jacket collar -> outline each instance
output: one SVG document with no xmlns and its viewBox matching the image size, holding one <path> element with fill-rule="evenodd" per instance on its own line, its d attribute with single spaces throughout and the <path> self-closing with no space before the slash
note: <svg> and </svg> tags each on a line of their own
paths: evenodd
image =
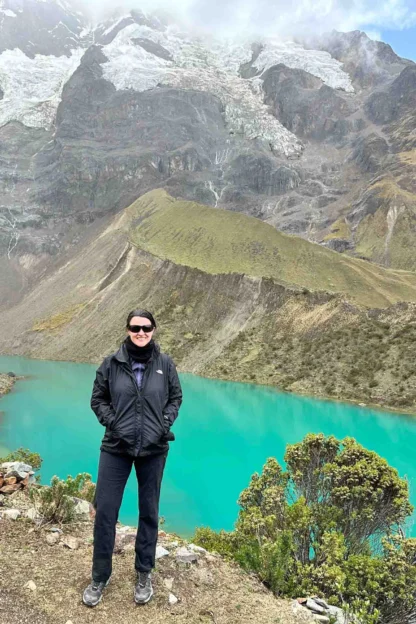
<svg viewBox="0 0 416 624">
<path fill-rule="evenodd" d="M 128 353 L 125 345 L 123 341 L 121 346 L 118 350 L 113 356 L 117 361 L 121 363 L 130 364 L 130 361 Z M 157 357 L 160 353 L 160 347 L 158 343 L 155 343 L 153 356 L 150 358 L 149 363 L 155 357 Z"/>
</svg>

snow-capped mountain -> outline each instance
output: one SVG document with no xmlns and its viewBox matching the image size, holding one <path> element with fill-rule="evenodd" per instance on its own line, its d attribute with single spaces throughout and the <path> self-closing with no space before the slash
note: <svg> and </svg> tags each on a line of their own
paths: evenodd
<svg viewBox="0 0 416 624">
<path fill-rule="evenodd" d="M 408 259 L 393 253 L 394 230 L 409 212 L 409 194 L 415 193 L 409 174 L 410 161 L 394 156 L 406 130 L 414 123 L 416 65 L 396 56 L 388 45 L 371 41 L 362 33 L 334 34 L 308 42 L 273 40 L 221 40 L 193 35 L 158 16 L 136 11 L 118 14 L 95 26 L 81 8 L 64 0 L 0 0 L 0 178 L 3 192 L 0 202 L 0 246 L 4 266 L 16 276 L 72 243 L 87 223 L 121 208 L 149 189 L 164 186 L 173 194 L 228 209 L 244 211 L 257 216 L 288 232 L 295 232 L 342 251 L 348 249 L 393 266 L 408 266 Z M 385 185 L 393 177 L 398 205 L 393 218 L 385 201 Z M 373 242 L 371 221 L 378 213 L 380 222 L 385 220 L 388 236 Z M 406 197 L 406 209 L 399 208 Z"/>
</svg>

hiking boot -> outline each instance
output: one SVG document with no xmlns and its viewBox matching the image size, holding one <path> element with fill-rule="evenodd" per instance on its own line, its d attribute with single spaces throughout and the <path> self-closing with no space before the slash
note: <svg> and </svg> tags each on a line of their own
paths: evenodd
<svg viewBox="0 0 416 624">
<path fill-rule="evenodd" d="M 148 602 L 151 598 L 153 594 L 153 589 L 151 581 L 151 572 L 137 572 L 137 581 L 135 586 L 134 595 L 134 599 L 137 604 L 144 604 Z"/>
<path fill-rule="evenodd" d="M 84 591 L 83 596 L 83 603 L 88 606 L 93 607 L 97 605 L 101 601 L 104 588 L 108 585 L 111 577 L 105 582 L 96 582 L 93 580 Z"/>
</svg>

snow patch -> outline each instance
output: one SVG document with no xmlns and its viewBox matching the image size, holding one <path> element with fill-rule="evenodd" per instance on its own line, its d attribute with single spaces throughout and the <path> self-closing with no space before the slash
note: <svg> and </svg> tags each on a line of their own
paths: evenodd
<svg viewBox="0 0 416 624">
<path fill-rule="evenodd" d="M 268 69 L 274 65 L 282 63 L 290 68 L 301 69 L 319 78 L 326 84 L 334 89 L 341 89 L 347 92 L 354 92 L 354 88 L 352 84 L 349 76 L 342 68 L 342 63 L 333 58 L 329 53 L 323 51 L 309 50 L 304 48 L 300 44 L 288 41 L 282 42 L 273 40 L 266 43 L 261 53 L 253 64 L 255 68 L 263 73 Z"/>
<path fill-rule="evenodd" d="M 124 19 L 129 18 L 132 16 L 130 14 L 126 14 L 118 19 L 118 20 L 110 25 L 102 34 L 102 36 L 105 36 L 111 33 Z"/>
<path fill-rule="evenodd" d="M 0 84 L 4 92 L 4 96 L 0 103 L 0 127 L 12 120 L 20 121 L 25 125 L 31 127 L 42 127 L 48 129 L 52 126 L 55 120 L 57 108 L 61 100 L 62 90 L 66 82 L 79 65 L 84 50 L 73 50 L 71 57 L 60 57 L 36 55 L 34 59 L 30 59 L 19 49 L 4 51 L 0 56 Z"/>
<path fill-rule="evenodd" d="M 13 18 L 17 17 L 17 14 L 12 11 L 13 10 L 7 9 L 0 9 L 0 14 L 2 14 L 8 17 L 12 17 Z"/>
</svg>

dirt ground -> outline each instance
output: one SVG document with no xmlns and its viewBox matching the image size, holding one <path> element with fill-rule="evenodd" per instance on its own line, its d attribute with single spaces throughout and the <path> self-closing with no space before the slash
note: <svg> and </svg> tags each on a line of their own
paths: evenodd
<svg viewBox="0 0 416 624">
<path fill-rule="evenodd" d="M 90 581 L 92 554 L 92 522 L 64 525 L 60 543 L 50 546 L 46 541 L 47 529 L 35 529 L 31 520 L 20 518 L 18 520 L 0 519 L 0 624 L 133 624 L 192 623 L 219 624 L 296 624 L 289 601 L 278 600 L 253 576 L 246 573 L 236 565 L 228 563 L 218 556 L 200 554 L 197 563 L 178 563 L 173 553 L 158 560 L 153 576 L 154 598 L 146 605 L 136 605 L 132 599 L 135 579 L 133 546 L 121 553 L 113 555 L 113 574 L 101 603 L 92 609 L 82 604 L 82 591 Z M 61 544 L 64 535 L 78 536 L 80 547 L 73 551 Z M 178 598 L 178 604 L 170 605 L 168 599 L 170 591 Z M 33 590 L 24 587 L 31 579 L 37 588 Z M 168 536 L 160 539 L 161 545 L 167 545 Z M 165 584 L 166 578 L 172 582 L 171 591 Z"/>
</svg>

